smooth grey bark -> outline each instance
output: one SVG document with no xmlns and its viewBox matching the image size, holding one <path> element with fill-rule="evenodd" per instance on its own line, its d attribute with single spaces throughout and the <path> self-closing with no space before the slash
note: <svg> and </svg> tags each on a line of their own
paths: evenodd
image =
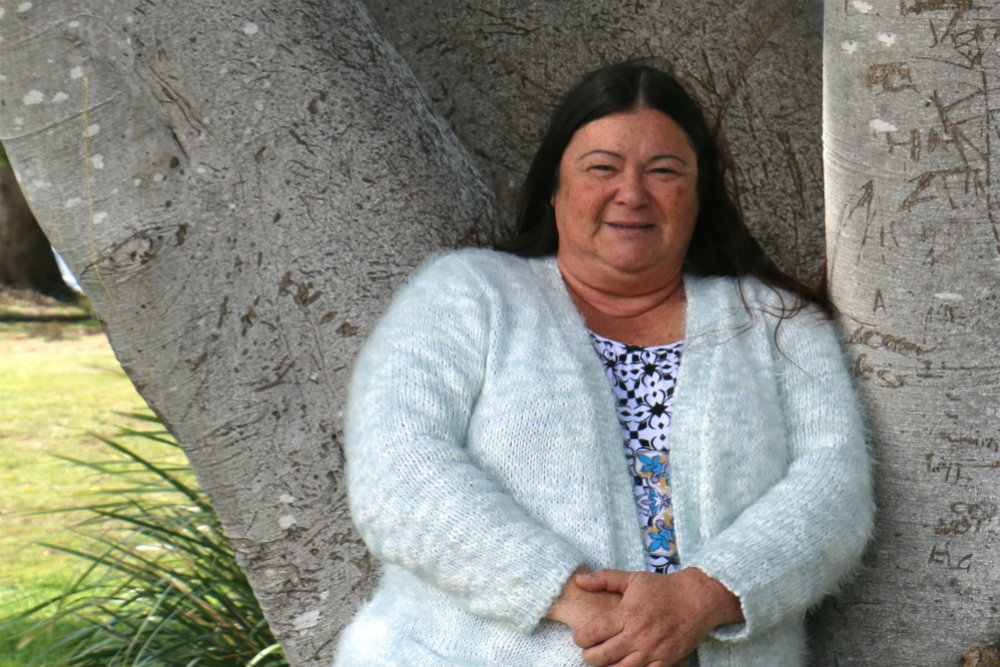
<svg viewBox="0 0 1000 667">
<path fill-rule="evenodd" d="M 431 112 L 410 70 L 382 36 L 365 8 L 356 2 L 297 3 L 227 0 L 189 2 L 67 1 L 0 3 L 0 36 L 4 51 L 0 80 L 0 133 L 39 221 L 77 276 L 105 326 L 116 353 L 137 388 L 181 443 L 217 511 L 274 631 L 293 665 L 328 665 L 338 631 L 371 586 L 374 568 L 349 519 L 344 499 L 338 433 L 351 360 L 391 291 L 418 261 L 437 248 L 487 241 L 493 199 L 453 133 Z"/>
<path fill-rule="evenodd" d="M 820 266 L 819 27 L 806 3 L 762 0 L 701 3 L 513 2 L 376 5 L 380 17 L 499 194 L 500 217 L 474 163 L 448 126 L 431 111 L 417 80 L 359 2 L 88 0 L 0 1 L 0 132 L 37 217 L 90 296 L 120 360 L 139 390 L 178 438 L 222 520 L 274 631 L 293 665 L 328 665 L 339 630 L 372 585 L 375 569 L 349 521 L 340 472 L 340 415 L 353 356 L 393 290 L 422 258 L 439 248 L 486 242 L 510 217 L 512 184 L 520 180 L 554 99 L 579 73 L 606 62 L 647 55 L 668 56 L 726 123 L 746 186 L 748 210 L 765 239 L 790 250 L 788 264 L 810 274 Z"/>
<path fill-rule="evenodd" d="M 1000 2 L 867 1 L 826 3 L 824 128 L 829 275 L 834 298 L 841 311 L 844 335 L 869 409 L 877 472 L 877 533 L 857 583 L 817 618 L 817 665 L 957 665 L 964 649 L 1000 639 L 1000 353 L 996 344 L 1000 336 L 1000 116 Z"/>
</svg>

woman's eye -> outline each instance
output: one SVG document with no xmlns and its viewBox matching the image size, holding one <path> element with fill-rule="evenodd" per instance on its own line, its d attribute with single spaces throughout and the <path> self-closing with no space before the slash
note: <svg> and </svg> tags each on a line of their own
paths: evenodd
<svg viewBox="0 0 1000 667">
<path fill-rule="evenodd" d="M 659 167 L 659 168 L 652 169 L 653 173 L 666 175 L 677 174 L 676 170 L 668 167 Z"/>
<path fill-rule="evenodd" d="M 614 168 L 610 165 L 592 165 L 589 169 L 596 171 L 608 172 L 613 171 Z"/>
</svg>

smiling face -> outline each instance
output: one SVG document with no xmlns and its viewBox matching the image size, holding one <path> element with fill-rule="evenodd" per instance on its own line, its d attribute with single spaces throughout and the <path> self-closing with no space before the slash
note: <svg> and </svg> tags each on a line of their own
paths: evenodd
<svg viewBox="0 0 1000 667">
<path fill-rule="evenodd" d="M 658 288 L 679 278 L 699 210 L 697 188 L 698 173 L 696 155 L 685 132 L 670 118 L 657 110 L 644 108 L 637 111 L 612 114 L 583 125 L 574 133 L 561 158 L 557 188 L 551 199 L 559 237 L 557 260 L 562 271 L 603 290 L 637 294 L 637 290 Z"/>
</svg>

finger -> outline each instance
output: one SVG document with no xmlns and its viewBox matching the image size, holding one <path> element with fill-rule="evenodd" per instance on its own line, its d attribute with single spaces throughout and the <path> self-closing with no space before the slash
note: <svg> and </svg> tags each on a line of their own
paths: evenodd
<svg viewBox="0 0 1000 667">
<path fill-rule="evenodd" d="M 617 665 L 626 658 L 636 658 L 628 663 L 633 667 L 642 667 L 644 661 L 621 635 L 617 635 L 608 640 L 583 650 L 582 655 L 584 661 L 591 665 L 602 667 L 612 665 Z"/>
<path fill-rule="evenodd" d="M 575 583 L 581 588 L 590 592 L 609 591 L 623 593 L 627 587 L 630 577 L 630 573 L 621 570 L 607 569 L 602 569 L 592 573 L 580 574 L 575 577 Z"/>
<path fill-rule="evenodd" d="M 586 649 L 607 641 L 620 634 L 624 627 L 621 618 L 612 612 L 593 619 L 574 633 L 573 640 L 576 645 Z"/>
<path fill-rule="evenodd" d="M 649 656 L 645 653 L 641 651 L 635 651 L 610 667 L 689 667 L 688 657 L 686 657 L 676 662 L 659 658 L 649 661 Z"/>
<path fill-rule="evenodd" d="M 612 666 L 613 667 L 651 667 L 652 663 L 647 664 L 648 658 L 638 651 L 634 651 Z M 667 667 L 664 662 L 663 667 Z"/>
</svg>

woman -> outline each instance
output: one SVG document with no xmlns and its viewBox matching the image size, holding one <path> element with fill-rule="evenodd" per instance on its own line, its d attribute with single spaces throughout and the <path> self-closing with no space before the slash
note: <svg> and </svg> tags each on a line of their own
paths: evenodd
<svg viewBox="0 0 1000 667">
<path fill-rule="evenodd" d="M 786 276 L 769 263 L 748 233 L 726 188 L 720 153 L 697 105 L 672 76 L 631 62 L 593 72 L 572 90 L 555 115 L 524 185 L 517 236 L 502 251 L 466 250 L 444 256 L 425 267 L 396 298 L 357 362 L 346 423 L 347 469 L 353 516 L 371 551 L 384 565 L 380 587 L 342 636 L 337 665 L 605 665 L 665 667 L 676 664 L 788 667 L 805 662 L 803 615 L 854 565 L 869 534 L 873 513 L 868 462 L 858 410 L 824 297 Z"/>
</svg>

